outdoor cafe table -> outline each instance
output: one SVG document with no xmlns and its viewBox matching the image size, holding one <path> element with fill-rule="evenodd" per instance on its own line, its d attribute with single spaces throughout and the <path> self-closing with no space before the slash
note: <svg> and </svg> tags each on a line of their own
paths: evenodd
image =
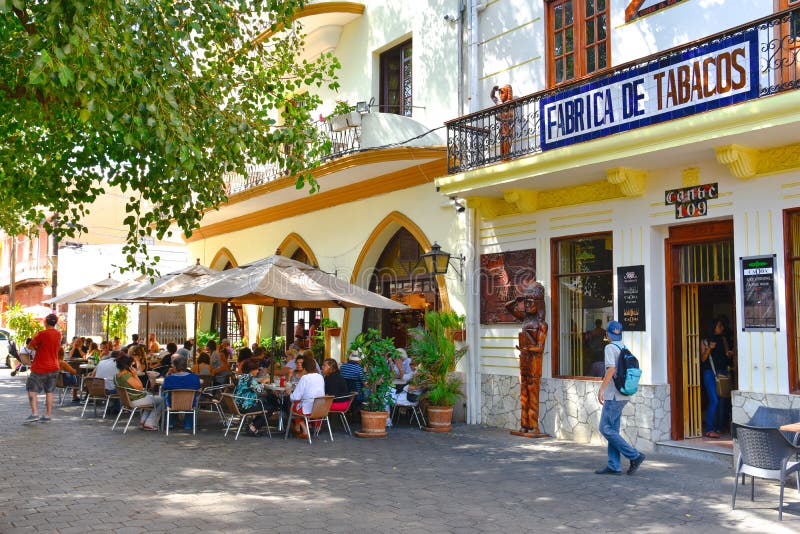
<svg viewBox="0 0 800 534">
<path fill-rule="evenodd" d="M 282 401 L 286 393 L 287 387 L 274 384 L 275 383 L 266 383 L 265 386 L 272 391 L 278 396 L 281 401 L 281 408 L 279 411 L 279 417 L 278 432 L 283 432 L 283 411 L 282 407 L 283 405 Z"/>
<path fill-rule="evenodd" d="M 78 365 L 78 368 L 80 376 L 80 381 L 79 392 L 83 391 L 85 379 L 88 374 L 96 367 L 94 363 L 90 363 L 82 363 Z M 77 359 L 72 361 L 78 361 Z"/>
</svg>

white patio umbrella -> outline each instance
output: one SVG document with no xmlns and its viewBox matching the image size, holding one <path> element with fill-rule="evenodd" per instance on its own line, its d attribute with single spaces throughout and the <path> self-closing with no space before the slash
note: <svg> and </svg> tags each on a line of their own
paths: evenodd
<svg viewBox="0 0 800 534">
<path fill-rule="evenodd" d="M 43 302 L 46 304 L 67 304 L 76 303 L 86 298 L 103 293 L 120 285 L 122 282 L 110 277 L 103 280 L 80 288 L 64 294 L 54 297 Z"/>
<path fill-rule="evenodd" d="M 231 303 L 282 306 L 297 308 L 340 307 L 368 307 L 399 310 L 408 308 L 407 306 L 333 276 L 307 264 L 278 255 L 274 255 L 251 263 L 224 271 L 196 277 L 192 280 L 177 280 L 147 293 L 142 298 L 149 301 L 170 302 L 227 302 Z"/>
</svg>

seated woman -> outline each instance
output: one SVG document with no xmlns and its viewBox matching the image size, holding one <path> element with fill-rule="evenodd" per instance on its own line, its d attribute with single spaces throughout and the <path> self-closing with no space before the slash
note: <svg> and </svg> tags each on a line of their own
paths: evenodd
<svg viewBox="0 0 800 534">
<path fill-rule="evenodd" d="M 196 364 L 192 368 L 192 372 L 200 376 L 210 377 L 212 375 L 212 371 L 210 363 L 210 354 L 203 352 L 199 356 Z"/>
<path fill-rule="evenodd" d="M 236 389 L 234 395 L 237 406 L 242 413 L 260 412 L 263 405 L 268 417 L 279 408 L 277 397 L 266 389 L 266 385 L 256 378 L 259 369 L 258 360 L 251 358 L 243 362 L 243 372 L 238 376 Z M 247 434 L 251 436 L 259 436 L 261 428 L 269 423 L 262 414 L 252 420 L 247 429 Z"/>
<path fill-rule="evenodd" d="M 133 357 L 123 354 L 118 357 L 116 361 L 118 372 L 114 378 L 114 383 L 118 391 L 122 388 L 126 389 L 131 402 L 132 406 L 136 407 L 143 406 L 153 406 L 152 410 L 143 410 L 141 417 L 141 425 L 144 430 L 158 430 L 158 426 L 163 408 L 163 399 L 159 396 L 154 396 L 146 391 L 141 381 L 133 370 Z"/>
<path fill-rule="evenodd" d="M 242 375 L 243 372 L 244 364 L 253 357 L 253 352 L 249 348 L 245 347 L 240 349 L 238 354 L 237 365 L 237 372 Z"/>
<path fill-rule="evenodd" d="M 59 346 L 58 353 L 59 372 L 63 373 L 62 378 L 64 386 L 73 386 L 72 393 L 72 400 L 75 404 L 80 402 L 78 395 L 78 373 L 71 365 L 64 361 L 65 353 L 63 348 Z"/>
<path fill-rule="evenodd" d="M 147 375 L 146 373 L 150 368 L 147 362 L 147 357 L 144 345 L 135 345 L 130 348 L 129 353 L 133 360 L 132 368 L 146 388 L 151 386 L 147 384 Z"/>
<path fill-rule="evenodd" d="M 147 352 L 152 353 L 150 354 L 155 354 L 160 352 L 160 346 L 156 339 L 155 333 L 151 333 L 148 335 L 147 348 Z"/>
<path fill-rule="evenodd" d="M 324 377 L 326 395 L 332 395 L 335 397 L 344 397 L 350 394 L 348 384 L 339 371 L 338 364 L 334 359 L 328 358 L 323 361 L 322 369 L 322 373 Z M 331 406 L 331 410 L 343 410 L 347 408 L 350 402 L 349 400 L 335 401 Z"/>
<path fill-rule="evenodd" d="M 303 361 L 303 374 L 296 386 L 288 389 L 291 391 L 290 399 L 293 401 L 292 410 L 295 414 L 302 416 L 311 414 L 313 408 L 314 398 L 325 396 L 325 382 L 323 377 L 316 370 L 316 361 L 311 358 L 307 357 Z M 308 429 L 303 421 L 296 421 L 293 429 L 298 437 L 302 439 L 308 439 Z"/>
</svg>

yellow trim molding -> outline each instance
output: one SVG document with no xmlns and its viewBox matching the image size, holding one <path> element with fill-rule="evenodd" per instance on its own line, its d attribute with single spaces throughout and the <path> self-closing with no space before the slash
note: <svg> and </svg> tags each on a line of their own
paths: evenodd
<svg viewBox="0 0 800 534">
<path fill-rule="evenodd" d="M 386 149 L 366 151 L 357 153 L 336 159 L 311 170 L 312 177 L 318 181 L 327 175 L 364 165 L 371 164 L 393 162 L 403 160 L 428 160 L 434 157 L 446 157 L 446 149 L 442 147 L 395 147 Z M 277 179 L 230 196 L 225 205 L 233 204 L 279 190 L 289 188 L 295 188 L 296 176 L 288 176 Z"/>
<path fill-rule="evenodd" d="M 518 159 L 460 173 L 440 176 L 435 182 L 442 194 L 466 196 L 472 191 L 475 195 L 480 189 L 493 186 L 510 186 L 518 180 L 545 176 L 555 172 L 572 170 L 577 173 L 584 166 L 611 162 L 630 157 L 656 153 L 672 148 L 685 146 L 757 130 L 768 125 L 772 127 L 800 122 L 800 91 L 789 91 L 781 94 L 686 117 L 544 152 Z"/>
<path fill-rule="evenodd" d="M 363 14 L 365 7 L 364 5 L 356 2 L 337 1 L 333 2 L 322 2 L 305 6 L 294 14 L 293 21 L 306 17 L 317 15 L 341 13 L 349 13 L 359 15 Z M 285 28 L 282 24 L 273 29 L 266 30 L 260 34 L 253 40 L 253 44 L 257 44 L 271 37 Z"/>
<path fill-rule="evenodd" d="M 756 149 L 734 144 L 716 148 L 717 161 L 728 167 L 732 175 L 742 179 L 748 179 L 800 169 L 800 143 L 796 143 L 782 146 L 763 149 Z"/>
<path fill-rule="evenodd" d="M 328 191 L 324 191 L 289 202 L 223 221 L 203 226 L 193 231 L 191 237 L 183 236 L 184 241 L 189 243 L 215 236 L 245 229 L 359 200 L 432 182 L 434 177 L 446 171 L 446 159 L 444 157 L 424 164 L 383 175 L 378 177 Z"/>
<path fill-rule="evenodd" d="M 232 267 L 237 267 L 238 263 L 234 256 L 231 252 L 227 247 L 221 247 L 217 252 L 212 260 L 209 264 L 209 268 L 217 270 L 223 270 L 224 264 L 220 267 L 214 266 L 219 263 L 221 259 L 225 258 L 231 263 Z"/>
<path fill-rule="evenodd" d="M 537 191 L 520 189 L 513 189 L 511 190 L 504 191 L 504 200 L 507 202 L 516 206 L 518 212 L 523 213 L 531 213 L 537 211 L 539 204 L 539 192 Z"/>
<path fill-rule="evenodd" d="M 700 185 L 700 173 L 699 168 L 695 167 L 683 169 L 682 176 L 682 187 L 692 187 Z M 663 205 L 663 202 L 658 204 Z"/>
<path fill-rule="evenodd" d="M 278 249 L 283 256 L 290 257 L 294 254 L 297 249 L 302 250 L 306 255 L 309 261 L 314 265 L 319 265 L 318 261 L 313 251 L 306 241 L 301 236 L 294 231 L 286 236 L 279 246 Z"/>
<path fill-rule="evenodd" d="M 611 184 L 618 185 L 622 194 L 628 197 L 640 196 L 644 194 L 647 173 L 646 171 L 633 169 L 622 167 L 612 168 L 607 170 L 607 181 Z"/>
</svg>

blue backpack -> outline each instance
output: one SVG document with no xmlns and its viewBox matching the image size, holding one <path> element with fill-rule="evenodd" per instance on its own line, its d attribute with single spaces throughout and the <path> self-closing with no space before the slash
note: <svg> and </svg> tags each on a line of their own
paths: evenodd
<svg viewBox="0 0 800 534">
<path fill-rule="evenodd" d="M 629 396 L 634 394 L 638 391 L 638 387 L 642 372 L 639 365 L 638 359 L 623 345 L 620 349 L 616 367 L 616 372 L 614 376 L 614 384 L 621 394 Z"/>
</svg>

